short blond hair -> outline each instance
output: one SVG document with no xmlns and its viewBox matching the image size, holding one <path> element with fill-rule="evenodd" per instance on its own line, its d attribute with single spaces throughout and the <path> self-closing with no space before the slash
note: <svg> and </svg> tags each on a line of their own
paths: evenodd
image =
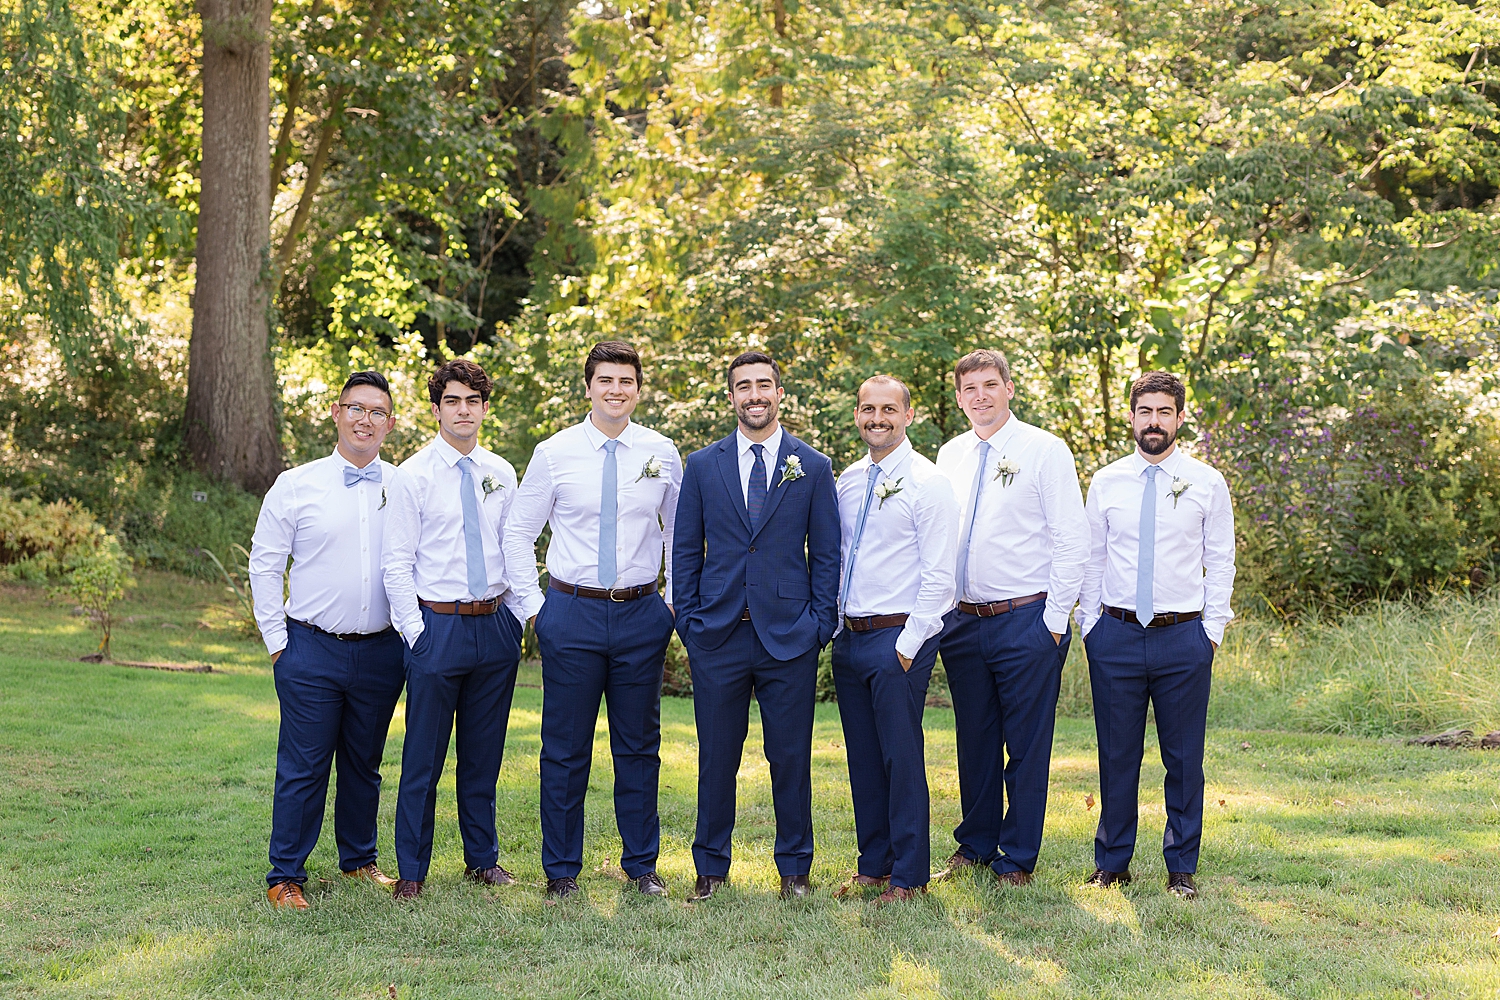
<svg viewBox="0 0 1500 1000">
<path fill-rule="evenodd" d="M 955 390 L 960 389 L 962 377 L 967 374 L 991 368 L 997 369 L 1003 382 L 1009 383 L 1013 381 L 1007 359 L 1003 353 L 997 350 L 985 349 L 978 349 L 967 354 L 956 363 L 954 371 Z"/>
</svg>

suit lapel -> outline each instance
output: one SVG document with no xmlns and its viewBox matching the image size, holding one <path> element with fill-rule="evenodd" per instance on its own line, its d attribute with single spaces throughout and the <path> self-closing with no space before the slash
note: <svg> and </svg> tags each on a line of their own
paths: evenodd
<svg viewBox="0 0 1500 1000">
<path fill-rule="evenodd" d="M 785 466 L 787 456 L 798 451 L 797 443 L 790 433 L 783 430 L 781 446 L 774 466 L 768 470 L 768 483 L 769 491 L 765 507 L 762 512 L 760 525 L 752 529 L 752 540 L 769 521 L 774 514 L 785 492 L 796 481 L 781 482 L 780 470 Z"/>
<path fill-rule="evenodd" d="M 737 448 L 735 446 L 735 437 L 732 433 L 728 438 L 721 440 L 718 449 L 717 463 L 725 485 L 731 499 L 730 505 L 738 512 L 747 531 L 751 528 L 743 491 L 740 480 Z"/>
</svg>

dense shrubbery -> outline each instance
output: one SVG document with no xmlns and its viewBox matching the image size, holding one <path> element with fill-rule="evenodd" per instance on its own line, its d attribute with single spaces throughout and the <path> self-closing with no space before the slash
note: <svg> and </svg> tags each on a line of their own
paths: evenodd
<svg viewBox="0 0 1500 1000">
<path fill-rule="evenodd" d="M 37 582 L 58 579 L 64 575 L 70 565 L 91 548 L 99 531 L 98 525 L 90 515 L 72 502 L 61 500 L 45 504 L 33 498 L 15 499 L 8 490 L 0 489 L 0 578 Z"/>
</svg>

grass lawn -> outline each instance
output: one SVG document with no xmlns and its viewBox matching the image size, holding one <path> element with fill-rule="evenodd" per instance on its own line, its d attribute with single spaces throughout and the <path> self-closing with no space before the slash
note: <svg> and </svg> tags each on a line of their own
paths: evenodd
<svg viewBox="0 0 1500 1000">
<path fill-rule="evenodd" d="M 1181 903 L 1163 892 L 1161 770 L 1148 753 L 1135 884 L 1120 892 L 1080 888 L 1091 868 L 1096 774 L 1092 721 L 1068 718 L 1058 725 L 1046 841 L 1034 885 L 1005 891 L 985 877 L 936 887 L 926 900 L 884 910 L 831 893 L 853 870 L 855 846 L 836 706 L 820 706 L 815 734 L 816 896 L 804 904 L 777 900 L 768 774 L 754 724 L 742 777 L 733 889 L 708 904 L 688 907 L 696 773 L 691 702 L 669 698 L 663 707 L 662 869 L 674 898 L 651 902 L 623 892 L 610 796 L 610 767 L 602 721 L 589 797 L 584 899 L 554 906 L 543 901 L 537 811 L 540 690 L 518 688 L 500 789 L 501 859 L 523 883 L 503 892 L 463 884 L 449 769 L 440 799 L 433 871 L 424 898 L 398 907 L 376 888 L 339 881 L 330 820 L 312 862 L 310 913 L 273 912 L 262 896 L 278 711 L 269 668 L 260 647 L 228 630 L 211 610 L 220 588 L 150 573 L 123 609 L 115 657 L 213 662 L 214 674 L 171 674 L 75 661 L 94 646 L 88 624 L 31 588 L 0 589 L 0 997 L 205 997 L 896 997 L 1490 997 L 1500 992 L 1497 883 L 1500 878 L 1500 754 L 1415 748 L 1393 741 L 1214 728 L 1208 736 L 1209 803 L 1198 902 Z M 946 857 L 959 813 L 951 711 L 928 710 L 933 860 Z M 386 755 L 387 790 L 396 789 L 403 734 L 399 710 Z M 394 795 L 387 794 L 381 817 L 381 855 L 391 871 Z"/>
</svg>

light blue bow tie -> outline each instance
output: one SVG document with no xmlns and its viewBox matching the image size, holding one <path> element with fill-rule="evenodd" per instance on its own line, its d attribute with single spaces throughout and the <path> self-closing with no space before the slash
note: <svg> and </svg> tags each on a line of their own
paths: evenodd
<svg viewBox="0 0 1500 1000">
<path fill-rule="evenodd" d="M 343 467 L 344 484 L 346 488 L 352 487 L 362 480 L 366 480 L 377 483 L 382 481 L 382 472 L 379 460 L 370 463 L 364 469 L 358 469 L 348 466 Z"/>
</svg>

